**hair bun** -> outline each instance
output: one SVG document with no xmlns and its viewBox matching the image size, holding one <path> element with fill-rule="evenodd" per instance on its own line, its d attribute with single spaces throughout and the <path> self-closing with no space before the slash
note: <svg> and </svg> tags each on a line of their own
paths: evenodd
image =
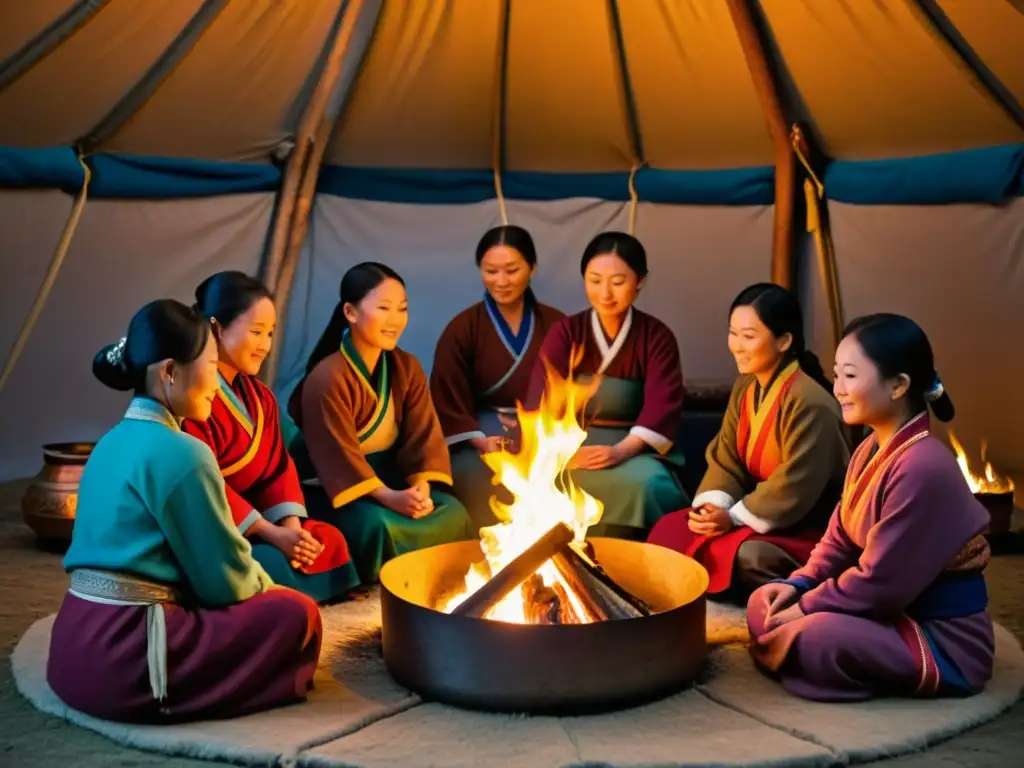
<svg viewBox="0 0 1024 768">
<path fill-rule="evenodd" d="M 109 388 L 119 391 L 128 391 L 136 388 L 137 378 L 135 374 L 126 363 L 125 354 L 126 339 L 122 339 L 116 343 L 106 346 L 99 351 L 94 358 L 92 368 L 94 376 L 103 384 Z"/>
</svg>

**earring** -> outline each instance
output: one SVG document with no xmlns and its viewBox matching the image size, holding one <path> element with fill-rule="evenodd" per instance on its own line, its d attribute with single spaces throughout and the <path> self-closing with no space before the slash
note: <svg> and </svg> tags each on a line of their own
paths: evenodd
<svg viewBox="0 0 1024 768">
<path fill-rule="evenodd" d="M 174 379 L 173 375 L 169 375 L 168 380 L 168 384 L 172 387 L 174 383 Z"/>
</svg>

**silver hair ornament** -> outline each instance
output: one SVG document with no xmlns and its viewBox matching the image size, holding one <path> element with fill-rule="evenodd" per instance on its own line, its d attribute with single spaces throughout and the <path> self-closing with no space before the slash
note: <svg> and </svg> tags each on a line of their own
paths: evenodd
<svg viewBox="0 0 1024 768">
<path fill-rule="evenodd" d="M 107 351 L 106 356 L 108 363 L 123 370 L 127 368 L 124 356 L 126 341 L 126 337 L 123 337 Z"/>
<path fill-rule="evenodd" d="M 936 401 L 942 397 L 944 393 L 944 387 L 937 373 L 934 382 L 929 390 L 924 394 L 924 398 L 927 402 L 931 403 Z"/>
</svg>

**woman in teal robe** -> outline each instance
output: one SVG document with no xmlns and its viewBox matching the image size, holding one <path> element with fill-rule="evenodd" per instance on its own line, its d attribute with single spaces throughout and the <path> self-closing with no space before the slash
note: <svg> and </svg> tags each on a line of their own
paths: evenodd
<svg viewBox="0 0 1024 768">
<path fill-rule="evenodd" d="M 340 528 L 348 542 L 355 566 L 364 584 L 374 583 L 384 562 L 408 551 L 474 537 L 474 529 L 465 506 L 454 497 L 435 488 L 433 484 L 452 485 L 450 456 L 431 399 L 426 374 L 417 359 L 396 345 L 408 321 L 406 290 L 400 276 L 385 265 L 364 262 L 350 269 L 342 279 L 339 304 L 311 359 L 309 373 L 292 399 L 293 417 L 301 429 L 316 479 L 306 495 L 310 515 Z"/>
<path fill-rule="evenodd" d="M 641 539 L 662 516 L 690 504 L 676 473 L 685 461 L 674 446 L 682 415 L 683 381 L 677 341 L 671 330 L 661 321 L 633 306 L 648 274 L 644 247 L 636 238 L 621 232 L 607 232 L 596 236 L 586 248 L 580 265 L 591 308 L 562 320 L 546 336 L 531 381 L 529 407 L 538 408 L 547 378 L 545 360 L 561 377 L 579 380 L 600 376 L 600 386 L 585 408 L 582 421 L 588 437 L 570 464 L 571 477 L 577 485 L 604 504 L 600 522 L 589 529 L 589 534 Z"/>
</svg>

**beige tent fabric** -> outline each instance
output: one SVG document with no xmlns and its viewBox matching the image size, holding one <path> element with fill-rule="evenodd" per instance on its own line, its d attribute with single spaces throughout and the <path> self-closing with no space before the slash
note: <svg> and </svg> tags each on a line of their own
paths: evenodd
<svg viewBox="0 0 1024 768">
<path fill-rule="evenodd" d="M 325 163 L 358 166 L 464 168 L 487 168 L 491 166 L 491 128 L 496 94 L 495 81 L 499 52 L 501 4 L 497 2 L 457 2 L 453 0 L 435 0 L 429 3 L 385 2 L 375 37 L 345 112 L 325 157 Z"/>
<path fill-rule="evenodd" d="M 569 172 L 628 171 L 632 163 L 624 96 L 612 27 L 606 3 L 589 0 L 515 0 L 512 8 L 508 70 L 507 162 L 509 170 Z"/>
<path fill-rule="evenodd" d="M 864 3 L 858 0 L 761 0 L 770 25 L 789 70 L 823 138 L 825 152 L 838 159 L 866 159 L 923 155 L 1024 141 L 1023 132 L 971 78 L 954 52 L 931 30 L 909 0 Z"/>
<path fill-rule="evenodd" d="M 265 161 L 275 145 L 296 129 L 299 117 L 292 108 L 307 78 L 316 75 L 315 67 L 339 8 L 338 0 L 305 0 L 300 3 L 229 2 L 176 69 L 132 119 L 105 147 L 106 151 L 234 161 Z"/>
<path fill-rule="evenodd" d="M 1024 103 L 1024 4 L 1018 0 L 1016 6 L 1009 0 L 938 0 L 938 4 L 983 62 L 1015 96 L 1019 102 Z"/>
<path fill-rule="evenodd" d="M 652 167 L 697 169 L 732 168 L 773 164 L 773 152 L 768 129 L 727 5 L 699 0 L 634 0 L 620 4 L 625 46 L 646 158 Z"/>
<path fill-rule="evenodd" d="M 201 4 L 201 0 L 148 0 L 144 3 L 109 3 L 68 39 L 0 94 L 0 145 L 27 147 L 67 146 L 91 130 L 138 80 L 174 39 Z M 19 48 L 40 30 L 25 30 L 28 35 L 19 44 Z M 21 9 L 16 13 L 4 12 L 2 26 Z M 188 105 L 179 104 L 183 111 Z"/>
<path fill-rule="evenodd" d="M 67 10 L 74 0 L 31 0 L 31 2 L 21 2 L 17 0 L 9 0 L 8 4 L 12 7 L 17 4 L 17 13 L 3 13 L 3 23 L 0 23 L 0 62 L 8 58 L 43 30 L 55 19 Z"/>
</svg>

